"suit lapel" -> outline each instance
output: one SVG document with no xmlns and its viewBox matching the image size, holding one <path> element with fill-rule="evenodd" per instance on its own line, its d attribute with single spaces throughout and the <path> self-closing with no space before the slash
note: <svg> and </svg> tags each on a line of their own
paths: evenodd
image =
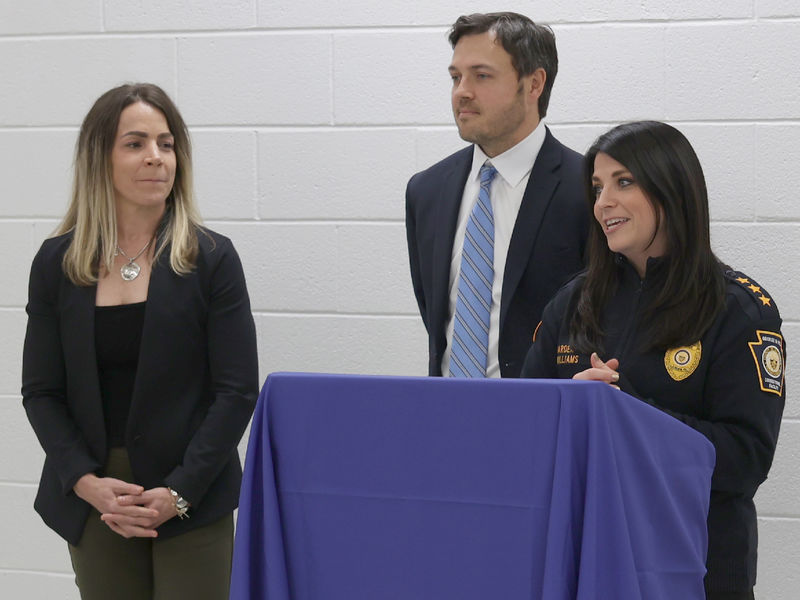
<svg viewBox="0 0 800 600">
<path fill-rule="evenodd" d="M 558 173 L 561 162 L 561 152 L 558 144 L 548 128 L 544 142 L 534 163 L 515 224 L 508 251 L 504 275 L 499 326 L 501 331 L 508 311 L 509 305 L 532 256 L 532 250 L 542 224 L 543 217 L 551 201 L 560 180 Z"/>
<path fill-rule="evenodd" d="M 169 377 L 164 371 L 163 351 L 165 342 L 163 331 L 165 329 L 163 319 L 168 318 L 165 309 L 170 306 L 169 291 L 169 279 L 171 271 L 169 265 L 170 246 L 168 245 L 152 268 L 149 282 L 143 327 L 136 374 L 132 394 L 126 434 L 136 430 L 141 410 L 148 410 L 148 402 L 152 402 L 158 397 L 157 388 L 153 387 L 153 382 L 161 376 Z M 171 303 L 176 303 L 174 297 Z"/>
<path fill-rule="evenodd" d="M 446 324 L 448 315 L 450 267 L 452 259 L 453 246 L 457 223 L 464 187 L 473 156 L 471 145 L 461 156 L 459 161 L 453 165 L 443 182 L 441 197 L 437 203 L 437 212 L 435 222 L 437 228 L 433 258 L 433 297 L 435 301 L 432 322 Z M 443 341 L 446 334 L 444 326 L 439 333 Z"/>
<path fill-rule="evenodd" d="M 86 403 L 87 409 L 85 415 L 95 422 L 91 425 L 92 437 L 89 444 L 97 454 L 98 460 L 103 460 L 106 441 L 104 414 L 99 378 L 95 340 L 95 323 L 96 285 L 88 286 L 76 286 L 66 282 L 62 304 L 63 344 L 67 362 L 67 372 L 79 373 L 82 380 L 82 394 L 86 396 L 80 401 Z"/>
</svg>

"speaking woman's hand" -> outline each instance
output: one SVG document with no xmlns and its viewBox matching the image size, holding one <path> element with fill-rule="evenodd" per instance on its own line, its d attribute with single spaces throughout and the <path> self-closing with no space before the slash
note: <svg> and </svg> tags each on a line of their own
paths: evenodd
<svg viewBox="0 0 800 600">
<path fill-rule="evenodd" d="M 612 358 L 605 362 L 600 359 L 596 352 L 593 352 L 590 357 L 591 367 L 574 375 L 572 379 L 585 380 L 589 380 L 605 382 L 618 389 L 619 374 L 617 370 L 619 367 L 619 362 L 617 358 Z"/>
</svg>

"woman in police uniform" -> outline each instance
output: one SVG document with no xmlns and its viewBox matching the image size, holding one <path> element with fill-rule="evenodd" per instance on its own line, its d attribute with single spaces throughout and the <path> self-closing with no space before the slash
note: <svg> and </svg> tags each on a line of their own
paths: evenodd
<svg viewBox="0 0 800 600">
<path fill-rule="evenodd" d="M 785 344 L 780 330 L 781 319 L 772 296 L 752 279 L 721 264 L 710 248 L 708 199 L 702 168 L 688 140 L 672 126 L 656 122 L 631 122 L 614 128 L 596 140 L 585 157 L 585 185 L 595 220 L 590 232 L 588 269 L 561 289 L 545 309 L 522 373 L 523 377 L 589 379 L 608 383 L 668 413 L 704 434 L 715 445 L 716 457 L 708 521 L 709 543 L 705 584 L 708 599 L 752 599 L 756 573 L 757 528 L 753 495 L 766 478 L 773 458 L 785 398 L 784 377 Z"/>
</svg>

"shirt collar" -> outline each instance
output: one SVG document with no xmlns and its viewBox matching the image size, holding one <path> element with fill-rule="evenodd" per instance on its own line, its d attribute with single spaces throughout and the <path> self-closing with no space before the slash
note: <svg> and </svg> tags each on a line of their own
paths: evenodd
<svg viewBox="0 0 800 600">
<path fill-rule="evenodd" d="M 470 179 L 478 179 L 480 169 L 487 160 L 494 166 L 498 173 L 512 189 L 516 187 L 531 170 L 545 139 L 546 129 L 541 120 L 536 128 L 525 138 L 513 147 L 490 159 L 477 144 L 474 144 L 472 167 L 469 175 Z"/>
</svg>

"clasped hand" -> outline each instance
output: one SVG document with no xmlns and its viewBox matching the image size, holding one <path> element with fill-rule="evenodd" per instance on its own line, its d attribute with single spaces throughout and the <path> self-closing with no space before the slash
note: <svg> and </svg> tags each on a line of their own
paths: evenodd
<svg viewBox="0 0 800 600">
<path fill-rule="evenodd" d="M 574 375 L 573 379 L 598 381 L 605 382 L 619 390 L 617 383 L 619 380 L 619 374 L 617 370 L 619 367 L 619 360 L 614 357 L 605 362 L 600 359 L 596 352 L 593 352 L 590 357 L 591 367 Z"/>
<path fill-rule="evenodd" d="M 101 518 L 112 531 L 126 538 L 137 537 L 157 537 L 157 527 L 177 514 L 169 491 L 165 486 L 146 490 L 141 486 L 110 477 L 98 477 L 91 472 L 81 477 L 73 488 L 76 494 L 95 508 L 101 514 Z"/>
</svg>

